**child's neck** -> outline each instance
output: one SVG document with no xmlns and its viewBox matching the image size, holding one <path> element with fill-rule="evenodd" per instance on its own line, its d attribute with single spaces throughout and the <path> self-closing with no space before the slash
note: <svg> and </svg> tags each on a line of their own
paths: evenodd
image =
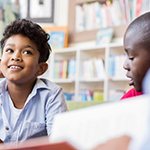
<svg viewBox="0 0 150 150">
<path fill-rule="evenodd" d="M 21 109 L 23 108 L 26 101 L 28 97 L 28 96 L 31 92 L 33 88 L 34 84 L 35 83 L 31 83 L 30 85 L 28 84 L 24 85 L 8 84 L 8 91 L 14 105 L 14 107 L 19 108 L 17 109 Z"/>
</svg>

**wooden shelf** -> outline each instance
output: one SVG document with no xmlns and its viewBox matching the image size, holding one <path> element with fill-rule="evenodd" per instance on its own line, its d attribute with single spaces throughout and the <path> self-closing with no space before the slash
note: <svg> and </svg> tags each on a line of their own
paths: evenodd
<svg viewBox="0 0 150 150">
<path fill-rule="evenodd" d="M 76 4 L 81 4 L 86 2 L 87 3 L 92 2 L 96 2 L 97 1 L 101 3 L 105 3 L 107 1 L 105 0 L 74 0 L 72 1 Z"/>
</svg>

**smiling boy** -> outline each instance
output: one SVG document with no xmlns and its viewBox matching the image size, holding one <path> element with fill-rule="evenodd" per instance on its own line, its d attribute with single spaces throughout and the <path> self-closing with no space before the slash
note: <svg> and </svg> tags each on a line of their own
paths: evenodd
<svg viewBox="0 0 150 150">
<path fill-rule="evenodd" d="M 48 64 L 45 62 L 48 60 L 51 50 L 49 43 L 48 45 L 49 36 L 39 25 L 28 20 L 22 19 L 17 19 L 9 25 L 6 28 L 3 34 L 3 37 L 1 41 L 2 53 L 2 57 L 0 61 L 0 68 L 2 72 L 5 77 L 0 83 L 0 138 L 4 143 L 9 142 L 14 142 L 23 141 L 30 138 L 45 136 L 51 134 L 51 130 L 53 123 L 53 119 L 56 114 L 67 111 L 67 107 L 66 105 L 62 88 L 51 82 L 45 79 L 37 78 L 44 73 L 48 68 Z"/>
<path fill-rule="evenodd" d="M 142 82 L 145 75 L 147 71 L 150 67 L 150 12 L 148 12 L 135 19 L 128 27 L 125 33 L 124 38 L 124 48 L 127 54 L 127 58 L 123 66 L 126 71 L 127 69 L 127 73 L 126 76 L 132 80 L 129 81 L 129 85 L 134 87 L 125 94 L 121 99 L 121 100 L 126 98 L 142 95 Z"/>
</svg>

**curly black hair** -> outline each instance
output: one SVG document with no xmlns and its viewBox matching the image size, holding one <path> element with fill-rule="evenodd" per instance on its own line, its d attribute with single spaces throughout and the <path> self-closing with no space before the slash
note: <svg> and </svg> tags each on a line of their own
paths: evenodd
<svg viewBox="0 0 150 150">
<path fill-rule="evenodd" d="M 38 50 L 40 54 L 39 61 L 39 63 L 44 62 L 46 62 L 48 59 L 51 51 L 52 51 L 50 46 L 48 42 L 48 41 L 50 38 L 49 34 L 44 31 L 37 23 L 33 23 L 32 21 L 25 19 L 16 19 L 15 21 L 11 22 L 11 24 L 7 26 L 6 27 L 3 33 L 3 37 L 0 42 L 2 51 L 5 45 L 6 40 L 13 35 L 20 34 L 27 37 L 36 44 Z"/>
</svg>

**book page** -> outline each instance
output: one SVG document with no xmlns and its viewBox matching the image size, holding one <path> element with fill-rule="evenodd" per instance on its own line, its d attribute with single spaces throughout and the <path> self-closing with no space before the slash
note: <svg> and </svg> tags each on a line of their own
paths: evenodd
<svg viewBox="0 0 150 150">
<path fill-rule="evenodd" d="M 138 141 L 144 137 L 147 131 L 145 127 L 147 123 L 148 119 L 149 109 L 150 104 L 148 96 L 144 95 L 136 97 L 132 98 L 129 98 L 126 100 L 118 102 L 114 102 L 102 104 L 85 108 L 80 109 L 56 115 L 55 119 L 54 120 L 54 125 L 52 130 L 52 134 L 50 137 L 50 141 L 53 142 L 67 141 L 74 145 L 78 149 L 91 149 L 102 143 L 103 143 L 110 139 L 122 136 L 122 135 L 126 135 Z"/>
</svg>

